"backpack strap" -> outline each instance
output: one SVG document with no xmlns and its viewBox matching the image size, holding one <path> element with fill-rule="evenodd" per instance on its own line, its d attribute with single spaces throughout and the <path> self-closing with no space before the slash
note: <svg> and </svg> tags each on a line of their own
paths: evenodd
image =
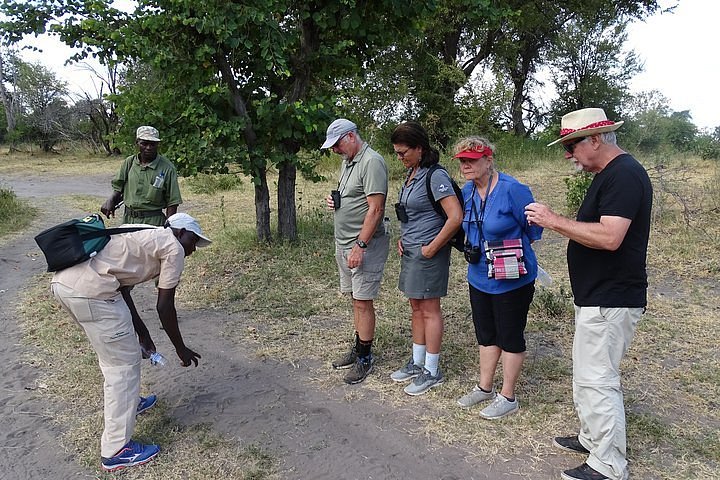
<svg viewBox="0 0 720 480">
<path fill-rule="evenodd" d="M 434 209 L 442 218 L 448 218 L 439 202 L 432 196 L 431 178 L 434 171 L 438 169 L 445 169 L 438 162 L 428 168 L 428 171 L 426 175 L 426 189 L 428 198 L 431 202 Z"/>
<path fill-rule="evenodd" d="M 107 236 L 125 233 L 129 233 L 153 228 L 155 228 L 151 226 L 147 227 L 134 227 L 114 228 L 99 230 L 92 232 L 85 233 L 80 235 L 81 240 L 85 240 L 103 237 L 103 236 Z"/>
</svg>

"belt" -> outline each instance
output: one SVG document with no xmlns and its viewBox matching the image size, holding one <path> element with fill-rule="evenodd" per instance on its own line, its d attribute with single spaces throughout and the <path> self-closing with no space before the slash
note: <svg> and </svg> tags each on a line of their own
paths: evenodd
<svg viewBox="0 0 720 480">
<path fill-rule="evenodd" d="M 135 209 L 125 206 L 125 212 L 128 216 L 136 218 L 144 218 L 158 216 L 163 215 L 162 209 L 154 210 L 139 210 Z"/>
</svg>

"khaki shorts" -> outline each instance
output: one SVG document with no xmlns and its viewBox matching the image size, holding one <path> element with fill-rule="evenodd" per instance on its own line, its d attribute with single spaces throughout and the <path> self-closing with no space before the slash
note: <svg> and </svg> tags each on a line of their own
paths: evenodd
<svg viewBox="0 0 720 480">
<path fill-rule="evenodd" d="M 353 269 L 348 268 L 347 261 L 352 248 L 341 248 L 336 245 L 336 261 L 338 265 L 340 281 L 340 289 L 342 293 L 351 293 L 353 298 L 357 300 L 372 300 L 377 298 L 383 274 L 389 251 L 389 235 L 383 235 L 373 238 L 365 252 L 360 266 Z"/>
</svg>

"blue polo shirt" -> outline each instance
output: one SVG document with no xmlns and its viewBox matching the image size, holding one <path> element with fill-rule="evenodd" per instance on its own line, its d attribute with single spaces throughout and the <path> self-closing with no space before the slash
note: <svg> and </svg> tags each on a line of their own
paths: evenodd
<svg viewBox="0 0 720 480">
<path fill-rule="evenodd" d="M 524 260 L 528 273 L 517 279 L 501 280 L 487 277 L 488 267 L 483 253 L 480 262 L 476 264 L 468 264 L 467 280 L 473 287 L 485 293 L 494 294 L 503 293 L 517 289 L 534 281 L 537 274 L 537 259 L 530 242 L 541 239 L 543 229 L 537 225 L 529 226 L 524 213 L 525 206 L 535 201 L 529 188 L 512 177 L 503 173 L 499 173 L 499 181 L 488 197 L 483 214 L 480 196 L 472 181 L 468 181 L 463 187 L 464 209 L 463 225 L 466 235 L 466 239 L 472 246 L 479 246 L 482 253 L 482 241 L 506 240 L 522 238 Z M 478 223 L 479 217 L 482 217 L 482 223 Z M 473 211 L 473 201 L 476 206 Z M 482 224 L 482 233 L 479 229 Z"/>
</svg>

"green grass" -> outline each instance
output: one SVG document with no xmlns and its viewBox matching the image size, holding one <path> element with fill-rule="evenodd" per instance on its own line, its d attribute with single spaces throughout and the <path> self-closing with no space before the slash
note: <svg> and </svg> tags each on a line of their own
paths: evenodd
<svg viewBox="0 0 720 480">
<path fill-rule="evenodd" d="M 37 209 L 29 205 L 27 201 L 18 199 L 15 193 L 12 189 L 0 187 L 0 237 L 4 236 L 23 229 L 29 225 L 37 215 Z"/>
</svg>

